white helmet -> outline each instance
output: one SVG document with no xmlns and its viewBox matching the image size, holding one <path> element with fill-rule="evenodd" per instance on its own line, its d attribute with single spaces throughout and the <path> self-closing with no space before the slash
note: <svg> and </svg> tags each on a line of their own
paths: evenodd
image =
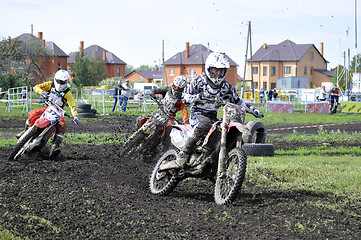
<svg viewBox="0 0 361 240">
<path fill-rule="evenodd" d="M 173 81 L 173 87 L 182 88 L 182 89 L 186 87 L 184 86 L 186 86 L 188 82 L 187 78 L 183 75 L 179 75 L 175 77 Z"/>
<path fill-rule="evenodd" d="M 64 70 L 60 70 L 58 71 L 57 71 L 54 77 L 54 82 L 55 88 L 57 92 L 61 92 L 65 90 L 68 86 L 69 79 L 70 77 L 68 72 Z"/>
<path fill-rule="evenodd" d="M 187 78 L 183 75 L 179 75 L 175 77 L 172 84 L 172 92 L 175 96 L 180 97 L 182 93 L 188 82 Z"/>
<path fill-rule="evenodd" d="M 227 70 L 230 66 L 228 58 L 226 57 L 224 53 L 213 52 L 208 55 L 208 56 L 205 63 L 205 68 L 206 74 L 209 79 L 216 87 L 220 86 L 223 81 L 225 78 L 226 72 Z M 220 70 L 219 74 L 215 74 L 211 69 L 214 68 Z"/>
</svg>

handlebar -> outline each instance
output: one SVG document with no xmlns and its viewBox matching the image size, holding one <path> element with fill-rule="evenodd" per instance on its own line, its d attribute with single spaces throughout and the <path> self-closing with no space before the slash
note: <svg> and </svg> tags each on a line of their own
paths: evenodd
<svg viewBox="0 0 361 240">
<path fill-rule="evenodd" d="M 171 119 L 175 119 L 176 118 L 171 116 L 163 110 L 163 104 L 157 99 L 153 96 L 151 95 L 149 95 L 152 100 L 158 104 L 159 108 L 165 115 Z"/>
<path fill-rule="evenodd" d="M 73 117 L 66 113 L 66 111 L 64 109 L 54 102 L 53 103 L 53 99 L 50 97 L 49 97 L 45 99 L 45 104 L 49 106 L 49 105 L 53 105 L 55 107 L 65 115 L 63 116 L 66 116 L 72 120 L 73 120 Z"/>
</svg>

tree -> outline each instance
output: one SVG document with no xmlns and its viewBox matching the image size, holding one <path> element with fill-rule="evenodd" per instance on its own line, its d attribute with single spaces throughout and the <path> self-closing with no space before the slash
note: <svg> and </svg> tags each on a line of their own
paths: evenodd
<svg viewBox="0 0 361 240">
<path fill-rule="evenodd" d="M 26 86 L 30 87 L 33 82 L 33 73 L 39 70 L 41 75 L 42 75 L 40 70 L 37 65 L 37 61 L 40 57 L 46 55 L 44 54 L 50 55 L 50 53 L 42 47 L 40 42 L 32 41 L 24 42 L 17 39 L 13 39 L 9 36 L 7 39 L 3 39 L 0 43 L 0 87 L 4 89 L 12 88 L 13 87 Z"/>
<path fill-rule="evenodd" d="M 98 54 L 94 54 L 83 57 L 79 57 L 79 54 L 76 54 L 76 58 L 75 62 L 72 66 L 72 71 L 73 83 L 77 86 L 93 86 L 97 85 L 101 80 L 105 79 L 107 75 L 106 71 L 105 64 L 101 58 Z"/>
</svg>

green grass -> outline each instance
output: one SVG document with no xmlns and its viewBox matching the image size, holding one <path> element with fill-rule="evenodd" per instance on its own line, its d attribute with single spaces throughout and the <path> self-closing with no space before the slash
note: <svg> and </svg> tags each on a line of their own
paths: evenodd
<svg viewBox="0 0 361 240">
<path fill-rule="evenodd" d="M 248 157 L 248 167 L 247 171 L 249 181 L 253 181 L 261 185 L 266 184 L 277 189 L 288 189 L 312 191 L 316 193 L 329 194 L 340 196 L 347 196 L 352 199 L 356 199 L 360 200 L 361 184 L 360 172 L 361 170 L 361 157 L 348 155 L 328 157 L 329 156 L 300 156 L 294 157 L 286 156 L 264 157 Z"/>
</svg>

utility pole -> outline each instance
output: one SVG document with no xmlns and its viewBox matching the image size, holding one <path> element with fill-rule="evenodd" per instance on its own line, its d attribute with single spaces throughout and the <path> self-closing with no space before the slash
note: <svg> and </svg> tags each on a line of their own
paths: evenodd
<svg viewBox="0 0 361 240">
<path fill-rule="evenodd" d="M 243 98 L 245 86 L 245 82 L 247 65 L 248 49 L 248 45 L 250 47 L 250 51 L 251 67 L 251 83 L 253 98 L 254 96 L 254 91 L 253 74 L 253 69 L 252 52 L 251 34 L 251 21 L 249 21 L 248 24 L 247 45 L 246 48 L 245 60 L 244 73 L 242 88 L 241 91 L 241 96 L 242 100 Z"/>
<path fill-rule="evenodd" d="M 167 76 L 166 71 L 164 57 L 164 39 L 162 42 L 162 52 L 163 66 L 163 75 L 165 79 L 166 86 L 168 86 Z"/>
</svg>

